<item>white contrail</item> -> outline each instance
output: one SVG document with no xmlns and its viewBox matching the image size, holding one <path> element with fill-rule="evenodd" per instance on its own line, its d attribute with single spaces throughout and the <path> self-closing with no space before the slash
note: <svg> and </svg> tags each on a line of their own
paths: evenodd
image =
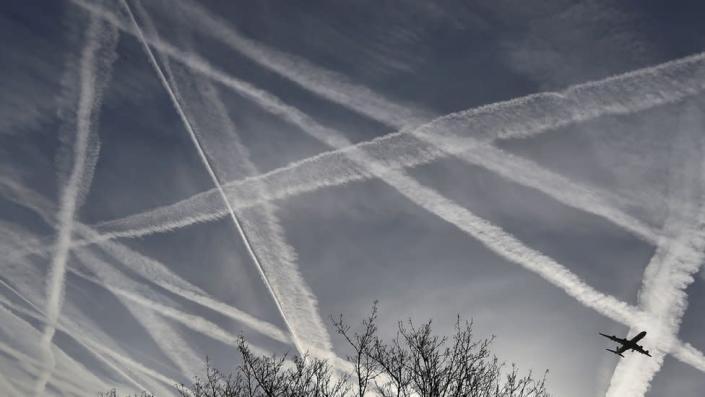
<svg viewBox="0 0 705 397">
<path fill-rule="evenodd" d="M 63 297 L 65 272 L 72 236 L 74 218 L 81 192 L 86 190 L 90 182 L 87 178 L 91 172 L 87 150 L 91 134 L 100 104 L 102 89 L 109 76 L 112 63 L 114 59 L 114 50 L 117 40 L 117 30 L 112 26 L 95 17 L 91 17 L 85 37 L 86 43 L 81 54 L 79 77 L 79 90 L 78 107 L 75 123 L 76 135 L 72 155 L 72 168 L 61 194 L 58 217 L 58 230 L 47 283 L 46 321 L 43 333 L 39 343 L 44 355 L 43 359 L 45 367 L 35 386 L 35 395 L 42 395 L 55 365 L 51 345 L 60 313 Z M 102 74 L 103 80 L 98 80 L 97 71 Z M 101 58 L 102 52 L 109 54 Z"/>
<path fill-rule="evenodd" d="M 306 351 L 323 351 L 332 352 L 332 344 L 324 323 L 319 314 L 315 297 L 298 269 L 296 250 L 286 242 L 284 231 L 275 214 L 276 209 L 272 203 L 238 212 L 238 216 L 267 277 L 291 325 L 293 334 L 298 336 Z M 260 173 L 249 157 L 248 150 L 241 144 L 238 132 L 214 85 L 204 78 L 179 64 L 172 64 L 169 58 L 163 58 L 163 70 L 173 91 L 190 123 L 204 153 L 208 158 L 218 181 L 231 180 Z M 134 3 L 137 13 L 145 22 L 146 30 L 157 42 L 161 41 L 151 20 L 145 10 Z M 267 193 L 260 188 L 253 192 L 259 196 Z M 236 204 L 228 196 L 231 206 Z"/>
<path fill-rule="evenodd" d="M 239 33 L 225 21 L 212 14 L 199 3 L 184 0 L 176 2 L 177 6 L 183 8 L 192 27 L 218 40 L 260 65 L 297 84 L 302 88 L 384 124 L 397 128 L 420 124 L 432 118 L 431 112 L 408 105 L 401 105 L 384 98 L 368 88 L 351 83 L 345 76 L 320 67 L 302 58 L 273 49 L 246 37 Z"/>
<path fill-rule="evenodd" d="M 680 136 L 671 156 L 671 183 L 669 187 L 669 215 L 664 227 L 664 236 L 650 262 L 645 270 L 639 297 L 640 308 L 645 311 L 649 319 L 643 323 L 641 328 L 631 326 L 630 335 L 646 329 L 650 340 L 677 336 L 681 321 L 687 306 L 687 296 L 684 290 L 694 281 L 694 276 L 701 268 L 705 259 L 705 216 L 702 211 L 705 200 L 705 165 L 702 154 L 703 143 L 700 137 L 702 126 L 686 126 L 687 131 L 679 134 L 694 135 L 692 130 L 696 130 L 697 138 L 685 141 Z M 645 360 L 637 355 L 632 355 L 620 361 L 615 369 L 606 396 L 611 397 L 643 397 L 649 389 L 651 381 L 662 365 L 667 351 L 652 350 L 652 359 Z M 684 214 L 698 214 L 693 217 Z"/>
<path fill-rule="evenodd" d="M 268 337 L 283 343 L 290 343 L 291 341 L 285 332 L 275 325 L 257 318 L 232 306 L 219 301 L 211 297 L 204 291 L 180 277 L 159 261 L 148 257 L 121 244 L 113 241 L 105 241 L 99 245 L 106 253 L 115 258 L 124 266 L 153 283 L 171 292 L 184 298 L 239 322 Z M 26 207 L 40 215 L 48 225 L 55 227 L 54 212 L 53 207 L 49 201 L 35 192 L 22 186 L 19 182 L 4 174 L 0 174 L 0 194 L 19 205 Z M 95 231 L 79 222 L 75 222 L 76 232 L 86 240 L 95 240 L 98 235 Z M 27 253 L 42 254 L 41 246 L 36 243 L 37 238 L 20 238 Z M 11 257 L 12 251 L 1 253 L 7 257 Z"/>
<path fill-rule="evenodd" d="M 137 31 L 141 42 L 149 59 L 155 70 L 162 84 L 168 93 L 192 141 L 210 176 L 227 208 L 234 225 L 241 238 L 265 285 L 273 298 L 277 308 L 288 328 L 292 334 L 292 341 L 299 352 L 303 353 L 307 352 L 305 346 L 301 341 L 301 335 L 296 334 L 296 329 L 292 325 L 289 316 L 284 310 L 281 303 L 281 298 L 274 289 L 270 283 L 268 276 L 252 246 L 247 235 L 226 194 L 208 159 L 190 122 L 173 90 L 170 85 L 143 34 L 126 0 L 121 1 L 134 26 Z"/>
</svg>

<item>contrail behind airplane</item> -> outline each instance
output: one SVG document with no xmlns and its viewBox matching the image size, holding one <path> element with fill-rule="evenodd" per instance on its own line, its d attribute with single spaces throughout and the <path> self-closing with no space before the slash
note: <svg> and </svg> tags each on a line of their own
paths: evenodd
<svg viewBox="0 0 705 397">
<path fill-rule="evenodd" d="M 38 378 L 35 388 L 35 395 L 42 395 L 55 365 L 51 345 L 60 313 L 64 288 L 65 272 L 71 241 L 73 222 L 81 193 L 89 188 L 91 172 L 90 155 L 87 151 L 89 145 L 91 132 L 97 117 L 96 113 L 100 105 L 101 93 L 110 75 L 112 63 L 115 57 L 114 51 L 118 36 L 116 28 L 91 15 L 89 26 L 85 34 L 85 45 L 81 53 L 80 67 L 78 84 L 79 88 L 78 105 L 74 125 L 65 128 L 76 128 L 76 135 L 73 149 L 72 168 L 61 193 L 58 217 L 58 230 L 46 287 L 47 291 L 46 323 L 39 344 L 43 352 L 44 370 Z"/>
<path fill-rule="evenodd" d="M 694 280 L 694 276 L 701 268 L 705 259 L 705 216 L 702 211 L 705 204 L 705 163 L 703 159 L 704 142 L 701 136 L 701 122 L 696 125 L 685 125 L 675 139 L 677 141 L 671 154 L 671 180 L 669 186 L 669 214 L 664 226 L 664 235 L 644 273 L 643 285 L 639 293 L 640 308 L 645 311 L 648 317 L 641 328 L 649 330 L 650 338 L 676 337 L 687 306 L 687 297 L 685 290 Z M 651 381 L 663 364 L 665 351 L 655 350 L 653 360 L 641 360 L 635 357 L 629 357 L 620 361 L 615 369 L 606 396 L 611 397 L 643 397 L 649 389 Z M 630 333 L 636 332 L 633 326 Z"/>
</svg>

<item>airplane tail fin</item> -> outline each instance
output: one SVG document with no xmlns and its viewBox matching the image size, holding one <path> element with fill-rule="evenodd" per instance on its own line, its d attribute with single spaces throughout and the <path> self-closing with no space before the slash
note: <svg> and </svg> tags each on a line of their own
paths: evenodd
<svg viewBox="0 0 705 397">
<path fill-rule="evenodd" d="M 608 349 L 604 349 L 606 350 L 622 357 L 625 357 L 622 354 L 615 350 Z"/>
</svg>

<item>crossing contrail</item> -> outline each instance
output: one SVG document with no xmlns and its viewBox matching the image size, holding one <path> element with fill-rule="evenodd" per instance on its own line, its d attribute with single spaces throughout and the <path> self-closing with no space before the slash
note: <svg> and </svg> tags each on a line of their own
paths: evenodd
<svg viewBox="0 0 705 397">
<path fill-rule="evenodd" d="M 58 216 L 58 229 L 47 282 L 46 321 L 39 344 L 43 354 L 44 368 L 35 385 L 35 396 L 42 395 L 55 365 L 53 353 L 51 347 L 61 309 L 64 289 L 65 272 L 72 236 L 73 222 L 81 193 L 89 188 L 92 171 L 90 155 L 87 151 L 100 104 L 102 91 L 110 75 L 111 66 L 114 59 L 114 50 L 117 40 L 117 29 L 96 17 L 91 17 L 89 26 L 85 34 L 85 45 L 81 53 L 79 76 L 77 84 L 79 85 L 78 107 L 75 118 L 67 128 L 75 128 L 75 140 L 72 152 L 72 167 L 61 193 Z"/>
<path fill-rule="evenodd" d="M 300 272 L 296 262 L 297 254 L 293 247 L 287 243 L 283 229 L 276 215 L 277 208 L 270 202 L 263 205 L 240 211 L 238 215 L 268 279 L 292 325 L 294 334 L 306 336 L 299 339 L 306 345 L 304 350 L 332 352 L 332 343 L 318 311 L 316 299 Z M 207 79 L 178 63 L 172 63 L 170 58 L 164 57 L 162 66 L 173 90 L 199 139 L 200 144 L 213 167 L 214 174 L 221 180 L 232 180 L 260 173 L 252 161 L 247 148 L 242 145 L 238 131 L 215 86 Z M 137 8 L 139 14 L 144 17 L 146 26 L 154 26 L 146 12 Z M 254 191 L 255 195 L 262 195 L 267 193 Z M 190 37 L 182 37 L 188 44 Z M 232 206 L 237 205 L 229 196 Z"/>
<path fill-rule="evenodd" d="M 694 280 L 694 276 L 701 268 L 705 259 L 705 216 L 702 211 L 705 200 L 705 162 L 703 162 L 703 141 L 700 136 L 703 125 L 687 125 L 684 132 L 680 132 L 676 138 L 677 142 L 671 156 L 671 183 L 669 187 L 669 214 L 664 226 L 664 237 L 645 270 L 639 297 L 640 308 L 645 311 L 648 317 L 641 325 L 630 327 L 630 335 L 645 329 L 649 331 L 649 339 L 657 339 L 677 336 L 681 321 L 687 306 L 687 297 L 685 290 Z M 667 351 L 652 350 L 653 359 L 645 360 L 635 354 L 620 361 L 615 369 L 606 396 L 611 397 L 643 397 L 649 389 L 651 381 L 662 365 Z M 694 218 L 683 214 L 697 214 Z M 688 135 L 687 139 L 680 136 L 684 134 Z"/>
<path fill-rule="evenodd" d="M 195 147 L 220 195 L 227 208 L 234 225 L 244 244 L 248 253 L 256 267 L 264 283 L 273 299 L 280 314 L 292 334 L 292 342 L 300 353 L 306 353 L 305 345 L 301 341 L 301 335 L 295 334 L 296 330 L 292 325 L 289 316 L 284 310 L 281 303 L 281 298 L 274 289 L 270 283 L 268 276 L 252 246 L 248 237 L 225 192 L 208 159 L 192 126 L 179 101 L 169 83 L 144 36 L 144 35 L 126 0 L 122 2 L 138 34 L 147 55 L 165 89 L 168 93 Z"/>
</svg>

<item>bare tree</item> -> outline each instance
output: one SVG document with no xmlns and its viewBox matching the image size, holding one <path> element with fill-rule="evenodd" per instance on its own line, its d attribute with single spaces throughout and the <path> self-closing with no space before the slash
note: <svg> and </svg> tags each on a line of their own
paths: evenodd
<svg viewBox="0 0 705 397">
<path fill-rule="evenodd" d="M 355 368 L 359 386 L 359 395 L 363 396 L 371 381 L 374 385 L 374 391 L 384 397 L 548 397 L 545 375 L 539 379 L 534 379 L 531 372 L 521 377 L 515 365 L 508 368 L 489 352 L 493 339 L 474 340 L 471 323 L 457 318 L 454 335 L 450 338 L 433 335 L 431 320 L 417 327 L 411 321 L 399 322 L 396 336 L 388 343 L 377 335 L 377 308 L 375 304 L 370 315 L 362 324 L 362 331 L 354 333 L 341 317 L 333 322 L 339 334 L 343 336 L 353 351 L 349 358 Z"/>
<path fill-rule="evenodd" d="M 343 371 L 328 362 L 306 354 L 289 358 L 285 355 L 280 357 L 254 354 L 242 337 L 238 346 L 243 361 L 233 373 L 227 375 L 212 367 L 207 359 L 204 378 L 196 377 L 190 386 L 178 385 L 177 390 L 182 397 L 361 397 L 375 395 L 386 397 L 548 397 L 545 380 L 546 374 L 536 380 L 530 371 L 523 377 L 515 365 L 506 366 L 490 353 L 493 338 L 477 340 L 473 336 L 472 323 L 457 317 L 454 334 L 450 337 L 434 335 L 431 320 L 418 326 L 411 321 L 399 322 L 395 336 L 387 342 L 379 336 L 377 326 L 378 312 L 376 302 L 369 315 L 355 331 L 340 316 L 331 321 L 352 351 L 346 356 L 351 365 L 352 371 Z M 117 397 L 114 391 L 105 397 Z"/>
</svg>

